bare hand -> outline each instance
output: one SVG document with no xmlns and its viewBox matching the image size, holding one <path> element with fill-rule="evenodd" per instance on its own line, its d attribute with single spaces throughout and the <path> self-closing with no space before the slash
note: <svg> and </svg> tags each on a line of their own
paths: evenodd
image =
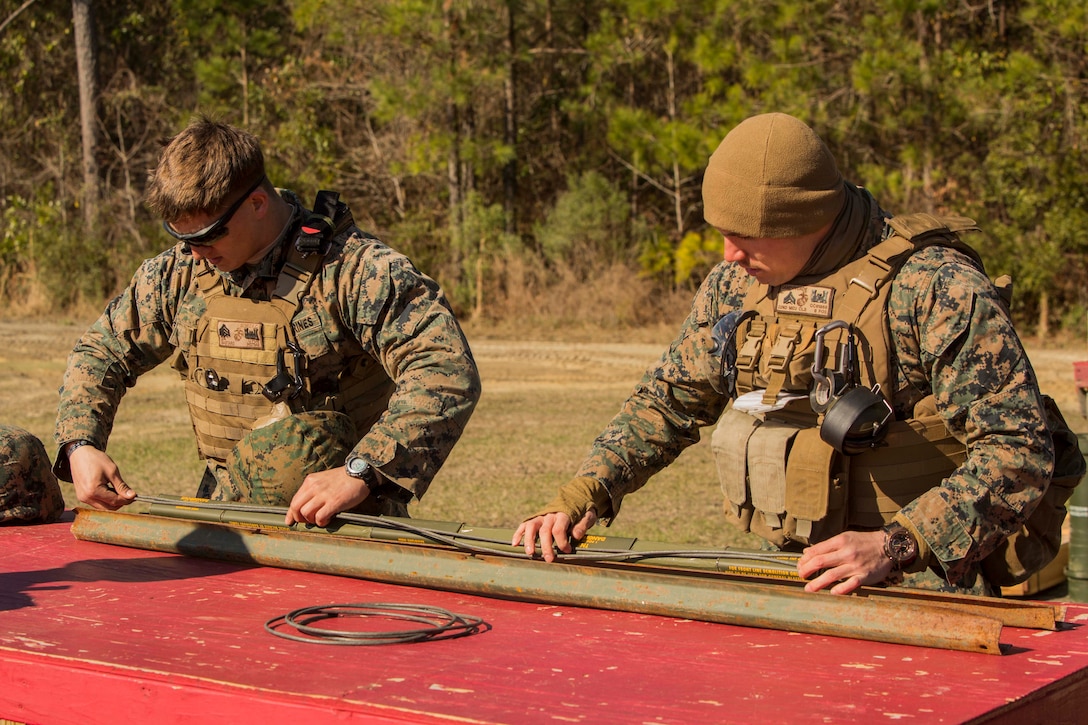
<svg viewBox="0 0 1088 725">
<path fill-rule="evenodd" d="M 358 505 L 368 497 L 370 491 L 364 480 L 350 476 L 344 466 L 309 474 L 291 500 L 285 520 L 287 525 L 306 522 L 325 528 L 336 514 Z"/>
<path fill-rule="evenodd" d="M 109 455 L 89 445 L 82 445 L 75 449 L 68 458 L 76 495 L 79 500 L 95 509 L 115 511 L 133 502 L 138 495 L 124 481 L 115 462 Z"/>
<path fill-rule="evenodd" d="M 542 556 L 546 562 L 553 562 L 556 557 L 555 548 L 565 553 L 571 553 L 573 541 L 581 540 L 598 519 L 596 512 L 591 507 L 574 527 L 568 514 L 560 512 L 541 515 L 522 523 L 514 534 L 511 545 L 517 546 L 523 541 L 526 554 L 532 557 L 535 553 L 535 544 L 539 535 Z"/>
<path fill-rule="evenodd" d="M 869 532 L 847 531 L 806 548 L 798 561 L 798 572 L 802 578 L 816 577 L 806 584 L 805 591 L 815 592 L 832 585 L 830 591 L 834 594 L 849 594 L 861 586 L 881 583 L 886 580 L 892 568 L 892 562 L 884 553 L 884 533 L 880 530 Z"/>
</svg>

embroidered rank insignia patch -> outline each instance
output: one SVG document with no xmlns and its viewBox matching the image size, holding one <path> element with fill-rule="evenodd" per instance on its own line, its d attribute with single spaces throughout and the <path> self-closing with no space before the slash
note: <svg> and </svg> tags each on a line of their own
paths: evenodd
<svg viewBox="0 0 1088 725">
<path fill-rule="evenodd" d="M 219 320 L 217 330 L 219 346 L 224 348 L 247 349 L 263 349 L 263 325 L 258 322 L 252 322 Z"/>
<path fill-rule="evenodd" d="M 830 318 L 832 311 L 832 303 L 834 295 L 834 288 L 815 286 L 786 286 L 779 291 L 775 304 L 776 313 L 784 313 L 824 318 Z"/>
</svg>

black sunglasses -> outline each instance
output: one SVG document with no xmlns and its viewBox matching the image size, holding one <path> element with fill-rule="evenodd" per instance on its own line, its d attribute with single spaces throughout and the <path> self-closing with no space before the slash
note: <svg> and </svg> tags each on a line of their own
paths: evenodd
<svg viewBox="0 0 1088 725">
<path fill-rule="evenodd" d="M 228 233 L 227 223 L 250 195 L 263 183 L 265 177 L 263 175 L 217 219 L 209 225 L 202 229 L 191 233 L 179 233 L 167 222 L 163 221 L 163 227 L 169 235 L 192 246 L 206 246 L 211 244 Z"/>
</svg>

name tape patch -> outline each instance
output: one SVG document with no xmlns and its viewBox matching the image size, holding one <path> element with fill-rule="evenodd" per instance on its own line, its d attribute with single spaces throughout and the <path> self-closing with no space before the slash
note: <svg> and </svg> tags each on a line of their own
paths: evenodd
<svg viewBox="0 0 1088 725">
<path fill-rule="evenodd" d="M 311 312 L 303 316 L 298 317 L 292 320 L 291 325 L 296 334 L 303 333 L 318 327 L 320 323 L 318 318 L 316 312 Z"/>
</svg>

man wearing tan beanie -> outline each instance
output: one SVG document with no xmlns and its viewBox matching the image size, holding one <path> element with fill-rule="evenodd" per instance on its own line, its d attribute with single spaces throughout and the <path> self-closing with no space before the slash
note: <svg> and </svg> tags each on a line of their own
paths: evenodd
<svg viewBox="0 0 1088 725">
<path fill-rule="evenodd" d="M 728 521 L 763 538 L 770 548 L 802 552 L 797 568 L 809 591 L 851 592 L 861 585 L 889 584 L 988 595 L 1044 567 L 1057 551 L 1065 501 L 1084 469 L 1075 438 L 1043 395 L 1009 317 L 1005 302 L 958 233 L 978 230 L 970 219 L 914 214 L 892 216 L 867 192 L 843 178 L 828 147 L 811 128 L 791 115 L 772 113 L 751 117 L 730 131 L 710 158 L 703 181 L 704 217 L 724 237 L 724 260 L 707 276 L 677 337 L 598 439 L 576 475 L 547 506 L 520 524 L 513 541 L 552 561 L 600 519 L 612 523 L 624 498 L 700 438 L 700 428 L 717 423 L 712 443 Z"/>
</svg>

